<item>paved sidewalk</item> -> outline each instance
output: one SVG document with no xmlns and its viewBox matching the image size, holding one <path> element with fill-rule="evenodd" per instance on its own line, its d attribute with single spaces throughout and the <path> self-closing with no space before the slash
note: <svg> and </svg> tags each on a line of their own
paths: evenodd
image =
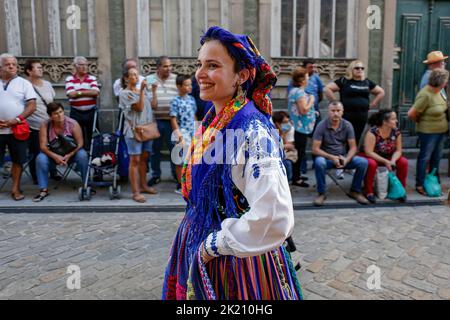
<svg viewBox="0 0 450 320">
<path fill-rule="evenodd" d="M 25 201 L 15 202 L 10 198 L 8 190 L 11 185 L 7 184 L 0 194 L 0 212 L 10 213 L 23 212 L 40 212 L 79 211 L 111 210 L 116 212 L 125 210 L 154 212 L 171 211 L 184 211 L 185 203 L 179 194 L 175 194 L 175 183 L 170 176 L 163 176 L 163 182 L 156 187 L 160 193 L 155 196 L 147 196 L 148 202 L 144 204 L 138 204 L 131 200 L 131 192 L 128 184 L 122 185 L 122 199 L 110 201 L 108 188 L 96 188 L 97 194 L 89 201 L 79 202 L 78 197 L 78 189 L 80 185 L 80 178 L 75 175 L 70 176 L 67 182 L 60 186 L 58 190 L 54 190 L 51 183 L 50 188 L 51 196 L 37 204 L 32 202 L 32 198 L 38 193 L 38 187 L 31 185 L 28 175 L 24 175 L 22 188 L 26 196 Z M 316 195 L 314 173 L 311 169 L 308 173 L 310 188 L 306 189 L 295 187 L 291 187 L 295 210 L 312 209 L 312 204 Z M 329 188 L 329 195 L 324 209 L 329 208 L 356 208 L 361 207 L 353 200 L 348 198 L 340 188 L 327 177 Z M 416 205 L 426 205 L 441 204 L 447 198 L 437 199 L 432 199 L 419 195 L 414 191 L 415 181 L 415 161 L 411 161 L 408 185 L 408 201 L 407 206 Z M 442 161 L 442 180 L 445 194 L 450 187 L 450 180 L 447 176 L 447 161 Z M 339 182 L 347 191 L 350 187 L 352 176 L 346 173 L 345 180 Z M 380 201 L 377 207 L 400 205 L 389 200 Z M 163 172 L 169 173 L 169 163 L 165 162 L 163 166 Z"/>
</svg>

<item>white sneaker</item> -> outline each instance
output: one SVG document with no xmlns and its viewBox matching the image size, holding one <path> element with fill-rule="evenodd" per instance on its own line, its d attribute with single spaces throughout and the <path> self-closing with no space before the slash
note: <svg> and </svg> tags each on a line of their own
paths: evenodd
<svg viewBox="0 0 450 320">
<path fill-rule="evenodd" d="M 341 180 L 345 179 L 344 178 L 344 173 L 346 172 L 342 169 L 339 169 L 335 171 L 335 175 L 336 179 Z"/>
<path fill-rule="evenodd" d="M 182 189 L 176 189 L 174 192 L 177 194 L 182 195 Z"/>
</svg>

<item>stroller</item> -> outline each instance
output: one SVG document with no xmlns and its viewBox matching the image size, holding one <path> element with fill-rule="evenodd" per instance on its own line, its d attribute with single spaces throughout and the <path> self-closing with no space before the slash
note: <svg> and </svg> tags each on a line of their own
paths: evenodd
<svg viewBox="0 0 450 320">
<path fill-rule="evenodd" d="M 79 190 L 79 201 L 90 201 L 92 197 L 93 193 L 92 187 L 109 187 L 109 200 L 120 199 L 121 193 L 121 188 L 118 184 L 118 166 L 119 168 L 118 158 L 119 146 L 121 134 L 121 125 L 123 121 L 123 115 L 121 113 L 118 130 L 114 133 L 100 133 L 97 128 L 98 116 L 98 110 L 95 111 L 94 119 L 93 134 L 90 147 L 89 158 L 88 173 L 82 187 Z M 112 181 L 104 181 L 105 176 L 112 177 Z M 96 178 L 92 179 L 92 175 L 93 171 Z"/>
</svg>

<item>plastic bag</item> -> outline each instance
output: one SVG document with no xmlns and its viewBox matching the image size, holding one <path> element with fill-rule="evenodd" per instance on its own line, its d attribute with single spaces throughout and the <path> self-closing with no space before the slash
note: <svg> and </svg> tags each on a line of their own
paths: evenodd
<svg viewBox="0 0 450 320">
<path fill-rule="evenodd" d="M 431 173 L 426 176 L 424 186 L 425 191 L 428 196 L 434 198 L 441 197 L 442 193 L 442 188 L 439 182 L 438 178 L 436 174 L 438 169 L 434 169 Z"/>
<path fill-rule="evenodd" d="M 389 187 L 388 194 L 387 198 L 393 200 L 400 200 L 405 199 L 407 195 L 405 189 L 400 181 L 397 177 L 394 172 L 389 172 L 388 176 L 389 182 Z"/>
<path fill-rule="evenodd" d="M 386 199 L 388 195 L 389 183 L 389 172 L 386 168 L 382 167 L 377 169 L 375 185 L 376 194 L 379 199 L 382 200 Z"/>
</svg>

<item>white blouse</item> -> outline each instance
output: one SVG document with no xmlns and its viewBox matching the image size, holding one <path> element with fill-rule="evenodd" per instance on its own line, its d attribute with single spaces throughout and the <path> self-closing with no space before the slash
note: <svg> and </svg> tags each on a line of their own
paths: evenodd
<svg viewBox="0 0 450 320">
<path fill-rule="evenodd" d="M 242 258 L 257 256 L 278 249 L 293 232 L 294 222 L 293 204 L 286 172 L 280 156 L 280 148 L 284 149 L 262 125 L 260 121 L 255 120 L 246 134 L 246 142 L 238 149 L 237 164 L 232 167 L 232 180 L 245 197 L 250 207 L 249 211 L 239 219 L 232 218 L 224 220 L 222 224 L 222 229 L 217 235 L 217 250 L 220 255 L 230 255 Z M 213 252 L 211 246 L 213 235 L 211 234 L 205 242 L 209 253 Z M 247 150 L 250 156 L 246 161 L 245 157 Z"/>
</svg>

